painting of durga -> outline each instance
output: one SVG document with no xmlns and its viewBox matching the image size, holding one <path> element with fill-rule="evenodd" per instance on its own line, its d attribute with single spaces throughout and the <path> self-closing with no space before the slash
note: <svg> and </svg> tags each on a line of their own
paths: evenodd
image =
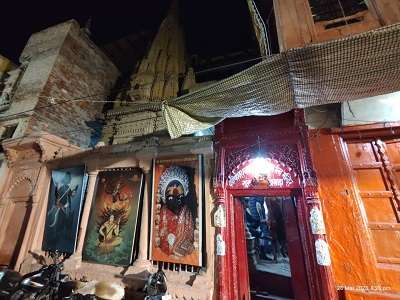
<svg viewBox="0 0 400 300">
<path fill-rule="evenodd" d="M 201 253 L 202 245 L 201 241 L 202 193 L 202 178 L 201 157 L 195 156 L 182 157 L 167 159 L 158 159 L 154 161 L 153 172 L 152 239 L 151 255 L 153 260 L 184 264 L 198 266 L 202 266 L 202 258 Z"/>
<path fill-rule="evenodd" d="M 140 169 L 132 169 L 128 170 L 104 171 L 99 173 L 97 178 L 96 193 L 92 205 L 86 232 L 83 254 L 83 260 L 99 263 L 113 265 L 126 266 L 131 263 L 135 239 L 138 214 L 143 180 L 143 176 Z"/>
</svg>

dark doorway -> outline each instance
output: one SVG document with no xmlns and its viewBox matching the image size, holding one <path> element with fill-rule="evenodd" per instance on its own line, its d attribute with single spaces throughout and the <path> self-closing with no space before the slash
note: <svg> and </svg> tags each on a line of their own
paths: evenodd
<svg viewBox="0 0 400 300">
<path fill-rule="evenodd" d="M 299 274 L 306 283 L 304 265 L 297 220 L 294 199 L 290 197 L 274 197 L 252 196 L 239 198 L 243 208 L 248 259 L 248 267 L 251 299 L 294 299 L 297 293 L 294 290 L 292 282 L 299 279 Z"/>
</svg>

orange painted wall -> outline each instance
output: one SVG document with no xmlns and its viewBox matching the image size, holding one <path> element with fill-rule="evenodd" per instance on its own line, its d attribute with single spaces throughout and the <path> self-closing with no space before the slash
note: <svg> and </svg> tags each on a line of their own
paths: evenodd
<svg viewBox="0 0 400 300">
<path fill-rule="evenodd" d="M 358 193 L 351 169 L 345 144 L 339 135 L 326 132 L 310 131 L 310 146 L 314 165 L 319 182 L 319 190 L 326 226 L 328 241 L 330 246 L 335 283 L 338 289 L 347 288 L 347 291 L 342 293 L 344 299 L 400 299 L 400 265 L 397 266 L 378 264 L 375 257 L 373 241 L 367 225 L 368 221 L 363 207 L 363 203 Z M 364 293 L 359 290 L 369 288 L 369 294 Z M 370 294 L 374 291 L 378 294 Z M 392 293 L 398 294 L 395 297 Z M 384 289 L 384 292 L 378 289 Z M 387 294 L 386 298 L 383 293 Z"/>
</svg>

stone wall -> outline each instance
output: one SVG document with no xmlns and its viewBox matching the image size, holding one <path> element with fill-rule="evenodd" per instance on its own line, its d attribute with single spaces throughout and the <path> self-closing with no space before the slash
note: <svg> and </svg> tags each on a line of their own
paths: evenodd
<svg viewBox="0 0 400 300">
<path fill-rule="evenodd" d="M 59 24 L 32 35 L 28 41 L 21 55 L 20 60 L 23 65 L 24 73 L 12 98 L 12 103 L 8 110 L 0 114 L 0 120 L 8 120 L 23 116 L 26 124 L 22 131 L 24 135 L 33 135 L 42 130 L 61 137 L 77 145 L 85 147 L 89 144 L 91 131 L 84 121 L 93 120 L 95 115 L 101 113 L 104 102 L 92 102 L 95 101 L 105 101 L 119 74 L 119 71 L 106 56 L 89 38 L 80 28 L 76 21 L 71 20 L 64 23 Z"/>
<path fill-rule="evenodd" d="M 0 263 L 8 265 L 17 269 L 25 258 L 34 243 L 38 240 L 36 228 L 40 218 L 46 217 L 40 215 L 41 209 L 46 205 L 45 201 L 49 185 L 49 173 L 44 162 L 55 157 L 64 155 L 71 151 L 78 151 L 78 148 L 71 145 L 64 140 L 46 133 L 42 133 L 36 138 L 27 138 L 23 140 L 16 139 L 5 141 L 2 145 L 7 157 L 7 163 L 3 163 L 0 174 L 2 182 L 0 186 Z"/>
<path fill-rule="evenodd" d="M 49 107 L 35 110 L 28 129 L 33 131 L 44 130 L 68 140 L 75 144 L 86 147 L 89 143 L 91 131 L 84 121 L 93 120 L 101 111 L 105 101 L 119 74 L 117 69 L 99 48 L 79 29 L 79 25 L 74 21 L 70 21 L 65 24 L 69 25 L 69 29 L 58 52 L 47 80 L 41 92 L 37 107 L 42 107 L 55 104 Z"/>
<path fill-rule="evenodd" d="M 151 171 L 152 159 L 156 157 L 168 157 L 192 154 L 204 154 L 204 172 L 204 227 L 205 232 L 203 241 L 205 249 L 203 259 L 206 263 L 197 276 L 192 272 L 180 270 L 165 270 L 167 278 L 168 293 L 175 299 L 184 299 L 201 300 L 212 299 L 214 288 L 214 229 L 211 225 L 211 217 L 214 206 L 212 199 L 210 186 L 213 164 L 212 156 L 213 150 L 211 138 L 191 137 L 182 138 L 172 141 L 168 138 L 160 139 L 154 138 L 155 137 L 129 144 L 105 146 L 90 150 L 60 153 L 55 159 L 46 159 L 46 166 L 42 171 L 40 179 L 34 190 L 36 207 L 30 218 L 34 220 L 28 225 L 25 234 L 25 246 L 19 257 L 16 267 L 24 273 L 40 268 L 40 259 L 45 253 L 41 250 L 46 216 L 47 201 L 52 169 L 65 168 L 80 164 L 86 165 L 89 178 L 84 205 L 82 212 L 77 241 L 76 251 L 65 263 L 65 271 L 78 280 L 84 277 L 90 281 L 105 281 L 114 282 L 126 287 L 127 294 L 139 297 L 148 274 L 157 270 L 148 256 L 148 249 L 149 245 L 148 234 L 150 227 L 149 212 L 150 208 L 148 202 L 152 189 Z M 138 167 L 142 169 L 145 174 L 145 180 L 137 258 L 129 268 L 104 265 L 82 261 L 82 253 L 91 205 L 94 200 L 97 175 L 101 170 Z M 9 209 L 6 216 L 10 216 L 13 212 Z"/>
</svg>

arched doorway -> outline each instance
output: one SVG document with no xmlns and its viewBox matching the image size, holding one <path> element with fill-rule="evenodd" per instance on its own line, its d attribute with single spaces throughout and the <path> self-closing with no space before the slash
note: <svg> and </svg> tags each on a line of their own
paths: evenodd
<svg viewBox="0 0 400 300">
<path fill-rule="evenodd" d="M 240 299 L 263 299 L 263 297 L 277 297 L 291 299 L 309 299 L 309 287 L 306 274 L 301 240 L 297 218 L 296 203 L 301 195 L 299 177 L 294 170 L 278 160 L 268 157 L 268 152 L 258 151 L 257 156 L 245 159 L 229 172 L 227 179 L 227 193 L 233 204 L 233 213 L 231 217 L 235 223 L 234 241 L 234 251 L 240 260 L 237 264 L 238 286 L 236 297 Z M 261 142 L 258 138 L 256 148 L 261 149 Z"/>
<path fill-rule="evenodd" d="M 319 207 L 320 203 L 317 195 L 316 182 L 308 152 L 307 131 L 301 111 L 293 112 L 273 117 L 250 117 L 224 120 L 216 129 L 216 167 L 214 185 L 217 211 L 223 211 L 227 223 L 217 221 L 223 226 L 216 226 L 218 299 L 258 299 L 262 299 L 262 292 L 277 294 L 277 290 L 272 289 L 261 291 L 260 286 L 266 287 L 271 279 L 271 272 L 260 275 L 248 268 L 252 258 L 248 259 L 248 252 L 252 252 L 250 242 L 246 241 L 245 202 L 244 197 L 257 197 L 265 202 L 276 198 L 285 199 L 280 202 L 284 235 L 287 243 L 288 257 L 287 263 L 290 267 L 290 279 L 283 282 L 279 278 L 275 278 L 275 285 L 284 289 L 290 284 L 291 292 L 283 296 L 296 299 L 336 299 L 337 295 L 333 284 L 329 265 L 317 261 L 315 243 L 318 239 L 326 239 L 321 235 L 316 235 L 311 232 L 309 221 L 310 210 L 314 207 Z"/>
</svg>

